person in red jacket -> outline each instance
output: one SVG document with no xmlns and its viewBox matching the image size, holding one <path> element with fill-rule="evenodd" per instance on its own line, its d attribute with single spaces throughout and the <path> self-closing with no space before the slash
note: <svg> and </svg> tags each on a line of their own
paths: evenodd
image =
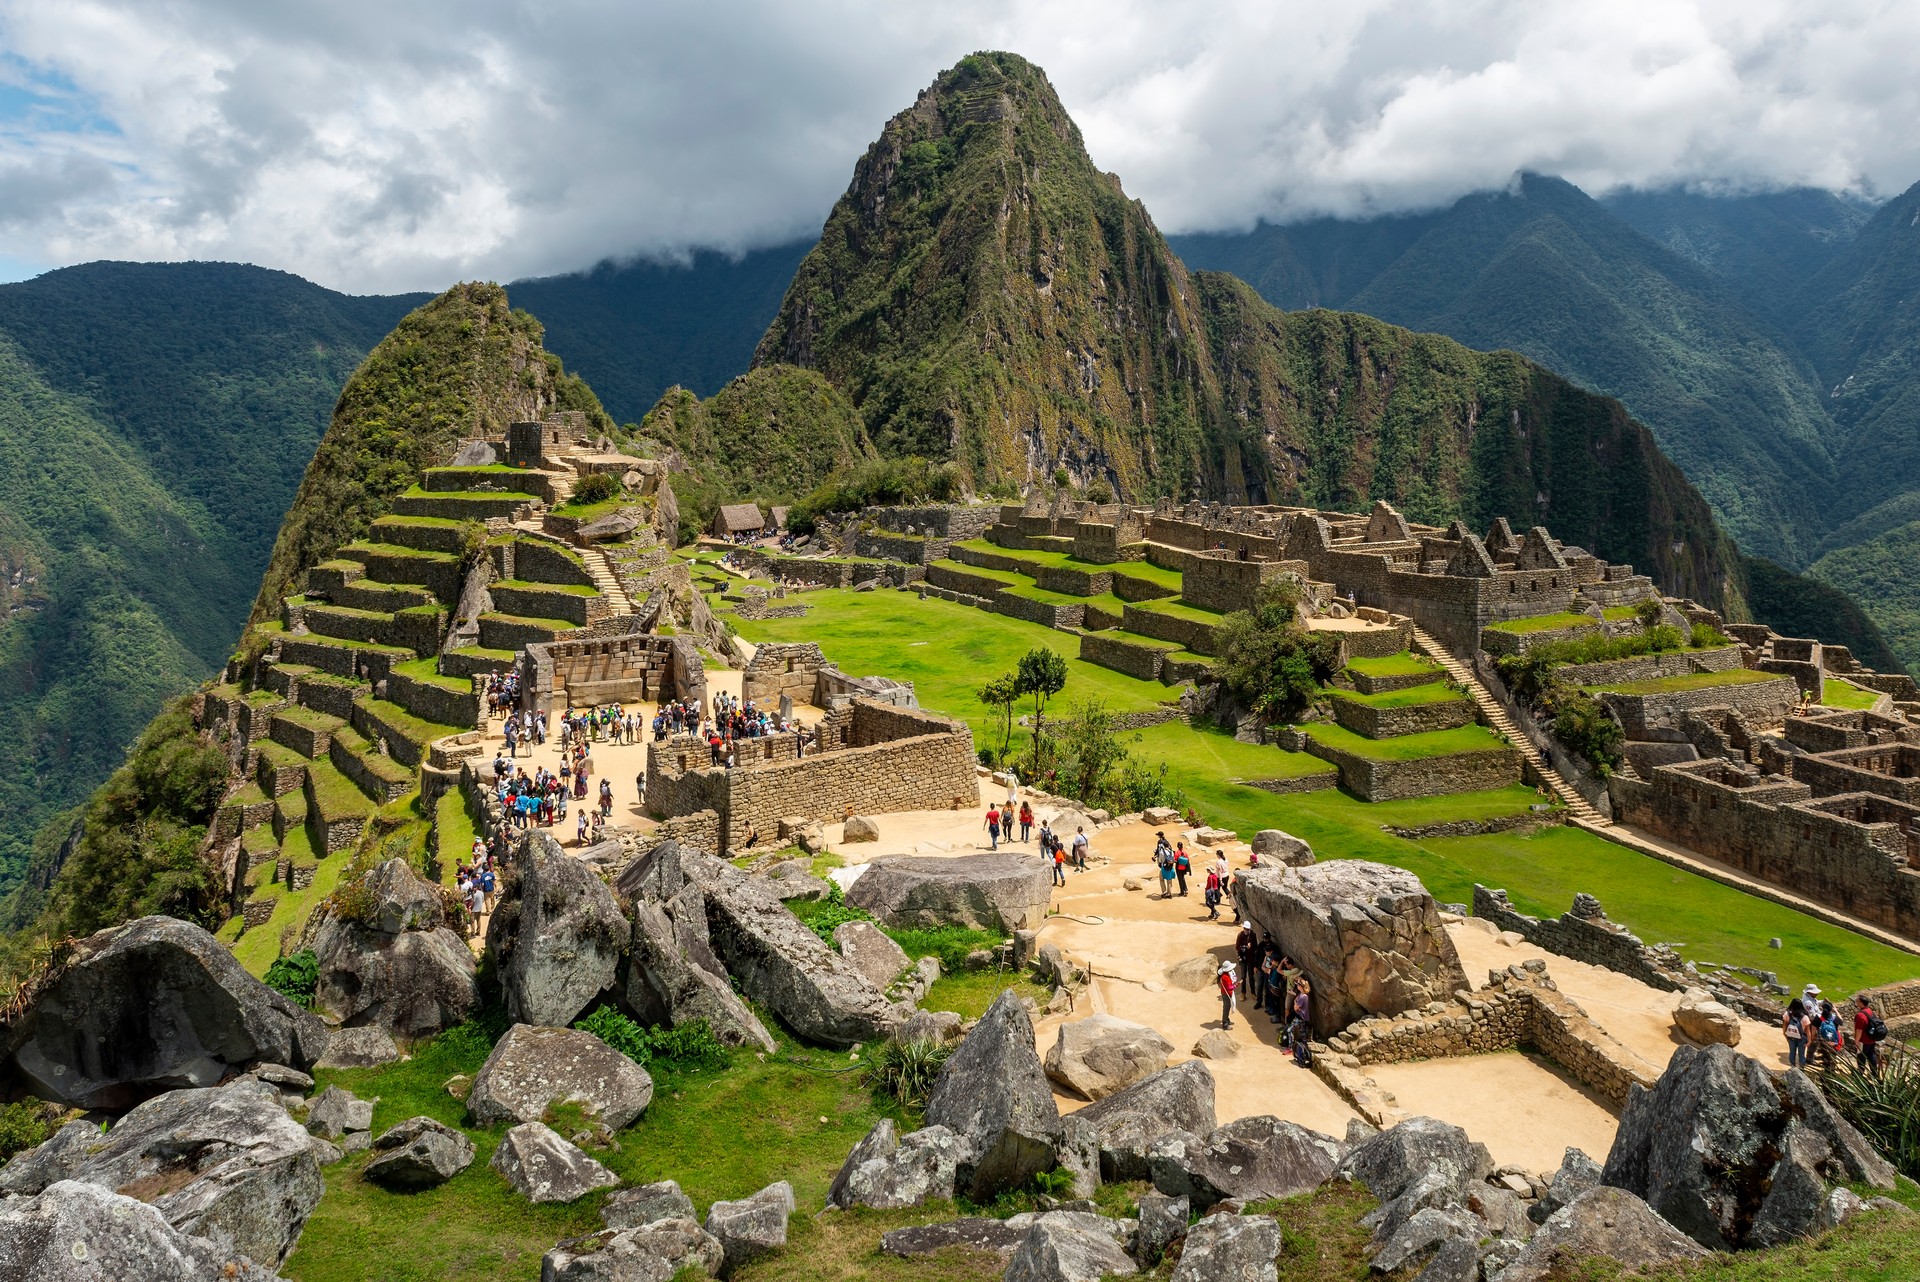
<svg viewBox="0 0 1920 1282">
<path fill-rule="evenodd" d="M 1217 977 L 1217 981 L 1222 1004 L 1222 1016 L 1221 1025 L 1223 1029 L 1230 1029 L 1232 1025 L 1232 1013 L 1235 1000 L 1236 980 L 1234 964 L 1230 962 L 1222 962 Z"/>
<path fill-rule="evenodd" d="M 1878 1075 L 1880 1068 L 1878 1044 L 1888 1034 L 1884 1022 L 1873 1009 L 1871 1000 L 1865 993 L 1856 997 L 1856 1011 L 1854 1019 L 1854 1038 L 1856 1053 L 1860 1066 L 1871 1074 Z"/>
</svg>

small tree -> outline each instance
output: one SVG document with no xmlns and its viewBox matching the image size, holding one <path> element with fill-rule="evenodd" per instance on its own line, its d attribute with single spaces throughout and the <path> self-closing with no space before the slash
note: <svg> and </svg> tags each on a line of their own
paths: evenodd
<svg viewBox="0 0 1920 1282">
<path fill-rule="evenodd" d="M 1651 628 L 1660 622 L 1664 614 L 1663 603 L 1656 598 L 1640 602 L 1635 608 L 1635 615 L 1644 628 Z"/>
<path fill-rule="evenodd" d="M 1047 701 L 1059 693 L 1066 683 L 1068 672 L 1066 659 L 1047 647 L 1036 647 L 1020 658 L 1017 671 L 1017 684 L 1020 695 L 1032 695 L 1034 702 L 1034 744 L 1032 772 L 1037 775 L 1043 770 L 1044 746 L 1044 714 Z"/>
<path fill-rule="evenodd" d="M 1105 799 L 1112 772 L 1126 760 L 1129 751 L 1114 731 L 1112 714 L 1104 703 L 1087 697 L 1075 703 L 1060 723 L 1058 733 L 1063 784 L 1069 794 L 1080 800 L 1095 803 Z"/>
<path fill-rule="evenodd" d="M 1023 693 L 1018 672 L 1008 672 L 993 678 L 977 691 L 977 696 L 982 702 L 995 709 L 1000 718 L 1002 730 L 1002 742 L 1000 754 L 1003 758 L 1010 747 L 1014 705 Z"/>
<path fill-rule="evenodd" d="M 1213 667 L 1215 675 L 1252 712 L 1274 720 L 1298 715 L 1339 667 L 1339 643 L 1329 634 L 1307 632 L 1297 619 L 1298 587 L 1283 579 L 1260 588 L 1251 609 L 1228 614 L 1217 627 L 1215 636 L 1219 654 Z"/>
</svg>

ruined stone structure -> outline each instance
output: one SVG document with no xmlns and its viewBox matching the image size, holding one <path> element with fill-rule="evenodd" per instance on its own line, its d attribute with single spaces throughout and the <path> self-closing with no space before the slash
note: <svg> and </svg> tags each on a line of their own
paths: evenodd
<svg viewBox="0 0 1920 1282">
<path fill-rule="evenodd" d="M 912 684 L 881 677 L 852 678 L 828 662 L 816 643 L 768 643 L 760 645 L 742 675 L 742 699 L 764 707 L 777 705 L 784 699 L 830 709 L 836 701 L 855 698 L 907 707 L 918 707 Z"/>
<path fill-rule="evenodd" d="M 522 706 L 551 713 L 569 706 L 588 707 L 611 702 L 661 702 L 686 699 L 706 710 L 706 680 L 699 652 L 690 637 L 650 634 L 636 616 L 626 616 L 607 629 L 583 629 L 552 641 L 529 643 L 519 654 Z"/>
</svg>

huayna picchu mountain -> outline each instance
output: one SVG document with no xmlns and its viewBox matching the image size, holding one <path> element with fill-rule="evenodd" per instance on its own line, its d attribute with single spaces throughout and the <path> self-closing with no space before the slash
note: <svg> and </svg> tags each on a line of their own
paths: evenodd
<svg viewBox="0 0 1920 1282">
<path fill-rule="evenodd" d="M 1079 133 L 1041 71 L 1013 54 L 980 53 L 960 61 L 891 122 L 862 158 L 756 354 L 756 365 L 791 364 L 817 370 L 847 393 L 881 454 L 951 460 L 976 487 L 1046 480 L 1062 469 L 1087 486 L 1102 479 L 1125 498 L 1190 497 L 1356 509 L 1383 497 L 1422 521 L 1485 524 L 1500 514 L 1523 513 L 1603 556 L 1647 567 L 1668 590 L 1741 611 L 1734 551 L 1700 495 L 1625 410 L 1512 353 L 1482 353 L 1351 313 L 1278 311 L 1235 277 L 1187 270 L 1117 178 L 1094 169 Z"/>
</svg>

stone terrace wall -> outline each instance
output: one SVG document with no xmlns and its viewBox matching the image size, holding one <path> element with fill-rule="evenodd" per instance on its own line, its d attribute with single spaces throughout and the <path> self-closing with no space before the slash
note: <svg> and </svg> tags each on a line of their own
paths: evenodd
<svg viewBox="0 0 1920 1282">
<path fill-rule="evenodd" d="M 821 670 L 830 666 L 817 643 L 768 643 L 760 646 L 742 674 L 742 698 L 763 707 L 776 705 L 783 694 L 799 704 L 813 701 Z"/>
<path fill-rule="evenodd" d="M 1079 654 L 1082 659 L 1143 680 L 1156 680 L 1160 677 L 1167 651 L 1107 637 L 1094 631 L 1081 636 Z"/>
<path fill-rule="evenodd" d="M 1689 674 L 1695 672 L 1722 672 L 1741 667 L 1741 656 L 1737 645 L 1704 650 L 1683 650 L 1587 664 L 1567 664 L 1556 669 L 1556 675 L 1573 685 L 1620 684 Z"/>
<path fill-rule="evenodd" d="M 1304 750 L 1337 766 L 1343 788 L 1366 801 L 1382 801 L 1493 789 L 1510 785 L 1520 778 L 1522 758 L 1517 750 L 1507 747 L 1410 760 L 1377 760 L 1326 746 L 1309 736 L 1302 735 Z"/>
<path fill-rule="evenodd" d="M 692 638 L 645 633 L 639 616 L 623 616 L 585 636 L 569 635 L 563 639 L 526 645 L 519 658 L 523 705 L 543 709 L 562 693 L 576 706 L 590 706 L 602 703 L 686 699 L 705 707 L 706 685 L 704 669 Z"/>
<path fill-rule="evenodd" d="M 1655 988 L 1667 991 L 1680 991 L 1689 985 L 1681 976 L 1681 960 L 1669 950 L 1655 950 L 1645 945 L 1638 937 L 1607 918 L 1597 899 L 1585 894 L 1576 895 L 1573 908 L 1557 919 L 1540 919 L 1520 913 L 1511 906 L 1505 891 L 1476 884 L 1473 891 L 1472 916 L 1490 921 L 1502 931 L 1514 931 L 1536 945 L 1556 954 L 1621 973 Z"/>
<path fill-rule="evenodd" d="M 1335 694 L 1330 700 L 1335 719 L 1339 724 L 1366 737 L 1377 739 L 1456 728 L 1475 722 L 1477 709 L 1471 699 L 1464 697 L 1399 707 L 1379 707 Z"/>
<path fill-rule="evenodd" d="M 1216 554 L 1191 558 L 1183 574 L 1182 599 L 1195 606 L 1226 612 L 1250 609 L 1260 587 L 1270 582 L 1289 577 L 1305 579 L 1307 571 L 1306 561 L 1243 561 Z"/>
<path fill-rule="evenodd" d="M 1856 792 L 1870 792 L 1909 804 L 1920 804 L 1920 747 L 1911 744 L 1899 743 L 1846 748 L 1817 756 L 1812 755 L 1790 759 L 1793 778 L 1809 786 L 1817 797 Z"/>
<path fill-rule="evenodd" d="M 1780 725 L 1799 699 L 1799 688 L 1787 677 L 1766 681 L 1637 695 L 1603 692 L 1598 697 L 1621 724 L 1628 739 L 1652 739 L 1665 737 L 1661 732 L 1677 729 L 1681 714 L 1709 708 L 1726 708 L 1756 725 Z"/>
</svg>

